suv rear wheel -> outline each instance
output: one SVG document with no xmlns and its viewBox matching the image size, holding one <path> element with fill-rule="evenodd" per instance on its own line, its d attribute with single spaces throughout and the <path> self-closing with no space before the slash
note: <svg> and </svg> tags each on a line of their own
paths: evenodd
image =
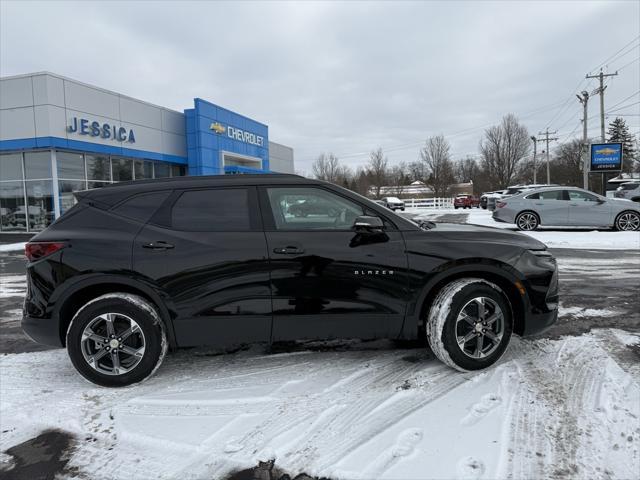
<svg viewBox="0 0 640 480">
<path fill-rule="evenodd" d="M 450 282 L 438 293 L 431 306 L 426 323 L 427 340 L 436 357 L 446 364 L 460 371 L 469 371 L 483 369 L 495 363 L 505 352 L 512 334 L 512 318 L 510 304 L 501 289 L 493 283 L 477 278 L 464 278 Z"/>
<path fill-rule="evenodd" d="M 69 357 L 80 374 L 90 381 L 99 385 L 110 387 L 126 386 L 142 381 L 154 373 L 160 365 L 167 351 L 167 343 L 162 322 L 155 308 L 145 299 L 136 295 L 121 292 L 103 295 L 89 302 L 80 309 L 73 318 L 67 331 L 66 342 Z"/>
</svg>

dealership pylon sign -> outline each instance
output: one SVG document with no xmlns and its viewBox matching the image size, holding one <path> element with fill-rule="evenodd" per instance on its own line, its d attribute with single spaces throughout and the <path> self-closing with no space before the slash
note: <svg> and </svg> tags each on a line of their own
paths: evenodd
<svg viewBox="0 0 640 480">
<path fill-rule="evenodd" d="M 601 172 L 616 172 L 622 170 L 622 143 L 599 143 L 597 144 L 591 144 L 590 167 L 590 173 Z"/>
</svg>

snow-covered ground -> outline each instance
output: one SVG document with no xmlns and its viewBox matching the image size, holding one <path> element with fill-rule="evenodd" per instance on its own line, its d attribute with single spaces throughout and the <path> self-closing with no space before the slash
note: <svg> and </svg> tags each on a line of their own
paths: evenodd
<svg viewBox="0 0 640 480">
<path fill-rule="evenodd" d="M 522 232 L 541 241 L 551 248 L 592 249 L 614 249 L 619 250 L 640 249 L 640 232 L 624 232 L 589 229 L 577 227 L 573 228 L 569 227 L 542 227 L 538 230 L 531 232 Z M 508 229 L 517 230 L 516 225 L 497 222 L 493 220 L 491 211 L 487 210 L 474 208 L 475 209 L 414 209 L 411 213 L 418 219 L 446 221 L 453 221 L 457 218 L 463 219 L 465 223 Z"/>
<path fill-rule="evenodd" d="M 8 252 L 24 250 L 24 249 L 26 242 L 17 242 L 19 243 L 1 244 L 0 247 L 0 252 Z"/>
<path fill-rule="evenodd" d="M 395 350 L 382 342 L 360 344 L 345 351 L 304 351 L 266 355 L 260 347 L 229 355 L 214 356 L 184 352 L 169 356 L 156 376 L 141 385 L 122 389 L 103 389 L 87 383 L 74 371 L 63 350 L 9 355 L 0 358 L 0 386 L 2 429 L 1 450 L 34 437 L 47 428 L 58 428 L 76 435 L 74 451 L 67 468 L 94 479 L 109 478 L 221 478 L 232 471 L 271 460 L 293 476 L 301 472 L 334 478 L 444 479 L 547 478 L 636 478 L 640 468 L 640 367 L 631 350 L 640 348 L 640 336 L 613 329 L 602 329 L 586 335 L 555 340 L 515 340 L 498 367 L 479 373 L 458 373 L 430 357 L 426 349 Z M 7 454 L 1 458 L 7 467 L 14 460 Z"/>
</svg>

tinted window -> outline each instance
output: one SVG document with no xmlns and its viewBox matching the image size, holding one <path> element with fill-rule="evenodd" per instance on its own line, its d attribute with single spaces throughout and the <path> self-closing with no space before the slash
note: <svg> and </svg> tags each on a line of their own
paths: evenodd
<svg viewBox="0 0 640 480">
<path fill-rule="evenodd" d="M 534 193 L 536 194 L 532 194 L 525 197 L 527 199 L 539 199 L 540 197 L 538 193 Z"/>
<path fill-rule="evenodd" d="M 563 194 L 562 190 L 559 190 L 555 191 L 549 191 L 539 192 L 539 199 L 546 200 L 564 200 Z"/>
<path fill-rule="evenodd" d="M 598 198 L 594 195 L 590 194 L 586 192 L 571 190 L 568 191 L 569 199 L 572 201 L 584 201 L 597 202 Z"/>
<path fill-rule="evenodd" d="M 337 229 L 342 230 L 350 229 L 357 217 L 363 215 L 362 207 L 340 196 L 319 188 L 267 188 L 268 195 L 274 218 L 276 229 L 287 230 Z"/>
<path fill-rule="evenodd" d="M 250 230 L 250 219 L 248 193 L 247 189 L 207 189 L 209 190 L 186 191 L 178 199 L 174 205 L 171 213 L 172 225 L 174 229 L 188 231 L 245 231 Z"/>
<path fill-rule="evenodd" d="M 156 192 L 136 195 L 128 199 L 113 209 L 114 213 L 142 222 L 147 222 L 153 214 L 169 195 L 168 191 Z"/>
</svg>

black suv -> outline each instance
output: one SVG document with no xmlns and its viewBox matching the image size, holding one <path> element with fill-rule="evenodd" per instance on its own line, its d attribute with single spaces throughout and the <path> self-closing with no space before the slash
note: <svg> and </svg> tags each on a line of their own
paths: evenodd
<svg viewBox="0 0 640 480">
<path fill-rule="evenodd" d="M 204 344 L 225 347 L 244 343 L 336 338 L 426 339 L 437 357 L 459 371 L 482 369 L 496 362 L 505 351 L 512 333 L 527 335 L 541 331 L 556 320 L 558 300 L 557 266 L 545 245 L 527 235 L 497 229 L 457 224 L 416 224 L 363 197 L 335 185 L 291 175 L 267 174 L 230 176 L 188 177 L 124 183 L 75 194 L 79 203 L 26 245 L 28 288 L 24 306 L 23 328 L 36 342 L 65 347 L 76 369 L 88 379 L 103 386 L 122 386 L 141 381 L 157 370 L 167 350 Z M 297 217 L 290 208 L 303 202 L 332 205 L 322 213 Z"/>
</svg>

